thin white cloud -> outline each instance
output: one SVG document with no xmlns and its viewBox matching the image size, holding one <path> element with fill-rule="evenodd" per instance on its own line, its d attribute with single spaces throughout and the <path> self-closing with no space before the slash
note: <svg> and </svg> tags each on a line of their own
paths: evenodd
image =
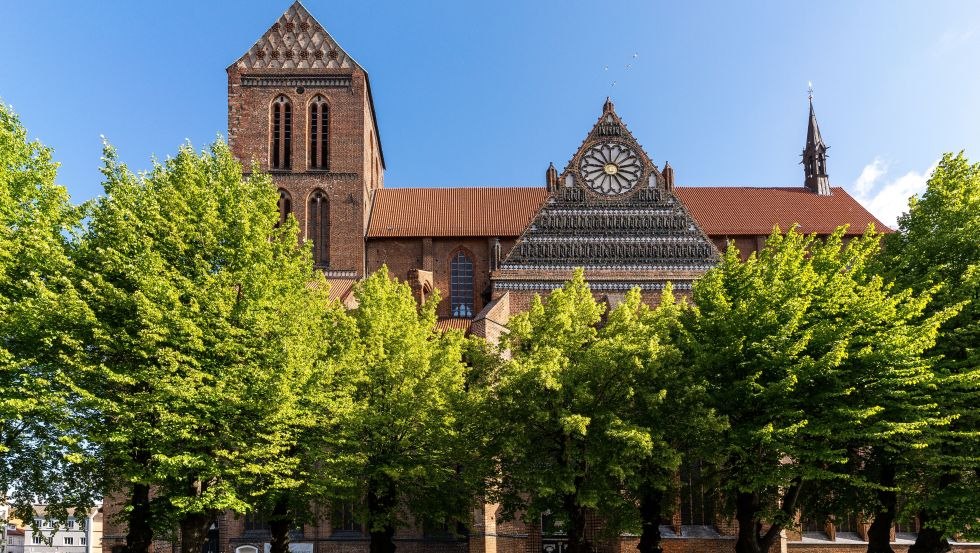
<svg viewBox="0 0 980 553">
<path fill-rule="evenodd" d="M 888 179 L 888 164 L 878 156 L 872 162 L 866 165 L 851 187 L 855 197 L 873 214 L 885 224 L 893 228 L 897 227 L 897 218 L 907 210 L 909 198 L 923 193 L 926 189 L 928 180 L 938 164 L 938 160 L 923 172 L 911 171 L 896 178 Z"/>
<path fill-rule="evenodd" d="M 854 191 L 856 195 L 863 197 L 869 193 L 876 183 L 887 171 L 887 165 L 885 161 L 877 156 L 870 164 L 866 165 L 857 179 L 854 184 Z"/>
</svg>

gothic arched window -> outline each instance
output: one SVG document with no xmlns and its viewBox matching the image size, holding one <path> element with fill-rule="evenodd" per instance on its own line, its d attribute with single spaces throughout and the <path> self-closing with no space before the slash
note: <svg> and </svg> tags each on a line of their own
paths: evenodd
<svg viewBox="0 0 980 553">
<path fill-rule="evenodd" d="M 277 203 L 279 214 L 279 221 L 276 226 L 284 224 L 289 216 L 292 212 L 292 203 L 291 196 L 285 189 L 279 189 L 279 198 Z"/>
<path fill-rule="evenodd" d="M 474 313 L 474 297 L 473 264 L 472 260 L 464 251 L 459 250 L 450 259 L 450 285 L 451 317 L 472 318 Z"/>
<path fill-rule="evenodd" d="M 280 95 L 273 101 L 272 108 L 270 160 L 270 168 L 283 170 L 291 168 L 291 132 L 292 116 L 291 103 L 285 95 Z"/>
<path fill-rule="evenodd" d="M 310 159 L 310 167 L 314 169 L 328 169 L 329 114 L 329 108 L 324 96 L 316 95 L 309 105 L 309 112 L 310 132 L 309 137 Z"/>
<path fill-rule="evenodd" d="M 313 257 L 315 265 L 319 267 L 329 267 L 329 201 L 326 193 L 318 189 L 311 194 L 308 205 L 307 214 L 307 239 L 313 242 Z"/>
</svg>

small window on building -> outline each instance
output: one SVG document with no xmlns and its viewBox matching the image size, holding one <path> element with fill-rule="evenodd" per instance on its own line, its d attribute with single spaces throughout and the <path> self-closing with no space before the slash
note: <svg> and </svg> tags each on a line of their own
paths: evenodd
<svg viewBox="0 0 980 553">
<path fill-rule="evenodd" d="M 352 502 L 343 502 L 335 505 L 332 513 L 331 524 L 332 534 L 355 534 L 360 535 L 363 531 L 361 522 L 356 518 L 355 504 Z"/>
<path fill-rule="evenodd" d="M 292 203 L 291 196 L 285 189 L 279 189 L 279 197 L 277 205 L 279 213 L 279 221 L 276 226 L 284 224 L 289 216 L 292 212 Z"/>
<path fill-rule="evenodd" d="M 244 518 L 244 532 L 262 532 L 270 530 L 267 518 L 263 514 L 252 512 L 253 513 L 246 514 Z"/>
<path fill-rule="evenodd" d="M 35 534 L 32 538 L 32 543 L 35 545 L 41 545 L 43 542 L 42 536 Z"/>
<path fill-rule="evenodd" d="M 69 518 L 66 522 L 66 528 L 69 529 L 74 529 L 75 527 L 75 519 L 73 518 Z"/>
<path fill-rule="evenodd" d="M 329 108 L 323 96 L 318 95 L 310 102 L 309 111 L 310 133 L 309 137 L 310 157 L 310 169 L 328 169 L 329 119 Z"/>
<path fill-rule="evenodd" d="M 292 118 L 291 103 L 285 95 L 280 95 L 273 102 L 272 107 L 271 124 L 270 165 L 271 169 L 285 170 L 291 168 L 291 128 Z"/>
<path fill-rule="evenodd" d="M 80 545 L 87 545 L 87 538 L 83 536 L 84 537 L 80 537 Z"/>
<path fill-rule="evenodd" d="M 330 218 L 329 213 L 329 202 L 327 194 L 321 190 L 317 190 L 310 196 L 307 214 L 307 239 L 312 242 L 314 264 L 318 267 L 328 267 L 330 246 L 329 239 Z"/>
<path fill-rule="evenodd" d="M 64 540 L 64 545 L 74 545 L 74 537 L 67 537 L 67 536 L 63 538 Z"/>
<path fill-rule="evenodd" d="M 472 318 L 474 313 L 474 298 L 473 265 L 471 258 L 462 251 L 458 251 L 451 259 L 450 266 L 450 284 L 451 316 L 461 318 Z"/>
</svg>

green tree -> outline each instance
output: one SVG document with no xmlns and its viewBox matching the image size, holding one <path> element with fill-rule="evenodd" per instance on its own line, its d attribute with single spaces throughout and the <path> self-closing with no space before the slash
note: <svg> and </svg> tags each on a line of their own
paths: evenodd
<svg viewBox="0 0 980 553">
<path fill-rule="evenodd" d="M 316 368 L 303 387 L 292 391 L 299 397 L 293 421 L 297 429 L 296 440 L 286 454 L 297 459 L 289 478 L 272 480 L 259 491 L 254 509 L 260 519 L 268 521 L 270 533 L 270 553 L 285 553 L 289 552 L 290 532 L 301 525 L 319 523 L 320 508 L 336 501 L 347 501 L 357 484 L 356 476 L 363 465 L 355 449 L 345 442 L 341 421 L 348 419 L 353 405 L 353 383 L 360 374 L 356 345 L 357 335 L 353 320 L 339 302 L 333 302 L 323 314 L 323 319 L 318 324 L 324 332 L 318 345 Z"/>
<path fill-rule="evenodd" d="M 588 510 L 599 510 L 610 534 L 637 518 L 636 503 L 668 490 L 679 463 L 679 454 L 665 434 L 670 431 L 661 410 L 665 395 L 675 392 L 674 365 L 662 358 L 671 347 L 666 330 L 674 313 L 669 291 L 662 311 L 651 312 L 643 305 L 638 290 L 631 291 L 624 302 L 609 314 L 608 324 L 600 325 L 606 308 L 595 300 L 580 269 L 565 286 L 552 292 L 545 302 L 536 297 L 528 311 L 511 319 L 507 341 L 512 357 L 501 383 L 498 412 L 504 415 L 502 431 L 511 437 L 500 452 L 500 495 L 508 515 L 522 509 L 530 520 L 548 511 L 567 524 L 569 552 L 578 553 L 590 550 L 585 531 Z M 660 507 L 647 505 L 647 509 L 659 521 Z M 652 536 L 648 533 L 643 544 L 651 543 Z"/>
<path fill-rule="evenodd" d="M 726 424 L 707 404 L 706 384 L 690 365 L 686 353 L 692 346 L 686 322 L 690 319 L 690 310 L 685 301 L 677 302 L 668 283 L 655 310 L 645 304 L 638 289 L 632 290 L 621 304 L 612 311 L 600 332 L 599 354 L 601 365 L 622 367 L 623 385 L 632 387 L 632 393 L 625 403 L 624 417 L 650 437 L 651 447 L 648 454 L 639 459 L 635 473 L 621 481 L 629 512 L 639 514 L 639 521 L 621 525 L 641 528 L 639 547 L 640 553 L 658 553 L 662 551 L 659 525 L 664 516 L 672 516 L 678 471 L 682 462 L 692 463 L 712 460 L 720 432 Z"/>
<path fill-rule="evenodd" d="M 929 397 L 931 373 L 921 353 L 931 345 L 943 316 L 922 317 L 929 294 L 897 293 L 868 267 L 878 249 L 879 237 L 872 232 L 843 244 L 843 228 L 826 239 L 802 235 L 794 229 L 783 235 L 776 228 L 762 251 L 742 261 L 736 249 L 730 246 L 721 264 L 696 283 L 694 297 L 699 313 L 695 327 L 694 361 L 708 382 L 713 405 L 731 423 L 723 438 L 722 489 L 733 506 L 740 529 L 735 549 L 740 553 L 759 553 L 766 550 L 795 516 L 802 488 L 823 482 L 895 492 L 887 473 L 873 474 L 840 470 L 856 453 L 884 460 L 898 448 L 916 447 L 927 425 L 940 422 Z"/>
<path fill-rule="evenodd" d="M 478 489 L 464 464 L 472 456 L 464 414 L 473 412 L 466 407 L 468 371 L 462 360 L 465 341 L 459 332 L 440 333 L 435 327 L 438 293 L 419 306 L 407 284 L 392 279 L 385 266 L 355 286 L 356 307 L 350 313 L 355 329 L 349 363 L 359 371 L 353 377 L 353 405 L 338 418 L 339 435 L 335 437 L 361 465 L 348 498 L 356 503 L 363 499 L 366 504 L 360 511 L 370 532 L 371 553 L 391 553 L 395 548 L 393 537 L 397 526 L 407 523 L 406 514 L 411 513 L 418 521 L 436 523 L 464 521 Z"/>
<path fill-rule="evenodd" d="M 95 204 L 76 255 L 77 285 L 89 311 L 76 323 L 87 373 L 76 389 L 83 395 L 88 438 L 99 447 L 112 476 L 108 490 L 126 490 L 129 553 L 147 553 L 154 535 L 179 527 L 182 551 L 199 553 L 212 517 L 222 511 L 250 511 L 256 494 L 265 489 L 288 487 L 297 460 L 294 456 L 302 391 L 315 373 L 329 297 L 322 275 L 314 272 L 309 249 L 297 247 L 295 221 L 278 226 L 275 190 L 268 176 L 256 173 L 247 178 L 225 144 L 219 141 L 199 155 L 186 145 L 173 157 L 139 177 L 117 162 L 113 149 L 105 149 L 105 194 Z"/>
<path fill-rule="evenodd" d="M 919 517 L 923 527 L 910 551 L 914 553 L 940 553 L 950 550 L 947 536 L 962 532 L 975 537 L 980 509 L 975 501 L 980 489 L 980 392 L 980 216 L 980 164 L 971 164 L 962 153 L 943 155 L 921 198 L 910 198 L 908 212 L 899 217 L 899 230 L 886 238 L 881 270 L 900 285 L 919 292 L 939 288 L 929 312 L 936 313 L 953 308 L 962 308 L 941 327 L 937 344 L 929 353 L 937 357 L 935 372 L 940 381 L 936 397 L 946 414 L 954 419 L 951 426 L 936 433 L 933 446 L 917 457 L 918 469 L 911 475 L 915 483 L 909 494 L 909 506 Z"/>
<path fill-rule="evenodd" d="M 50 149 L 35 141 L 28 141 L 26 131 L 11 109 L 0 102 L 0 504 L 11 504 L 21 519 L 34 521 L 33 503 L 39 499 L 49 503 L 49 513 L 54 519 L 66 520 L 68 507 L 88 508 L 100 493 L 96 470 L 84 442 L 72 426 L 73 397 L 66 383 L 74 371 L 70 360 L 61 355 L 69 340 L 60 332 L 60 319 L 78 310 L 79 303 L 67 275 L 71 269 L 72 232 L 76 229 L 82 212 L 70 205 L 67 190 L 55 183 L 57 168 Z M 0 536 L 0 553 L 4 548 L 6 536 Z"/>
</svg>

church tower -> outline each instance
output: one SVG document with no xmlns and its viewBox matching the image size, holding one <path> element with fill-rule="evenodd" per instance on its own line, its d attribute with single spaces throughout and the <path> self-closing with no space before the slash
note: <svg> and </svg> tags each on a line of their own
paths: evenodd
<svg viewBox="0 0 980 553">
<path fill-rule="evenodd" d="M 251 163 L 270 173 L 279 190 L 279 208 L 282 219 L 293 213 L 299 223 L 301 239 L 312 242 L 314 263 L 331 277 L 363 277 L 365 270 L 365 235 L 374 191 L 383 186 L 384 161 L 367 73 L 297 0 L 242 57 L 228 68 L 229 145 L 248 170 Z"/>
<path fill-rule="evenodd" d="M 823 142 L 814 111 L 811 92 L 809 99 L 809 118 L 806 144 L 802 154 L 805 177 L 804 186 L 813 193 L 820 195 L 831 195 L 826 160 L 828 146 Z"/>
</svg>

